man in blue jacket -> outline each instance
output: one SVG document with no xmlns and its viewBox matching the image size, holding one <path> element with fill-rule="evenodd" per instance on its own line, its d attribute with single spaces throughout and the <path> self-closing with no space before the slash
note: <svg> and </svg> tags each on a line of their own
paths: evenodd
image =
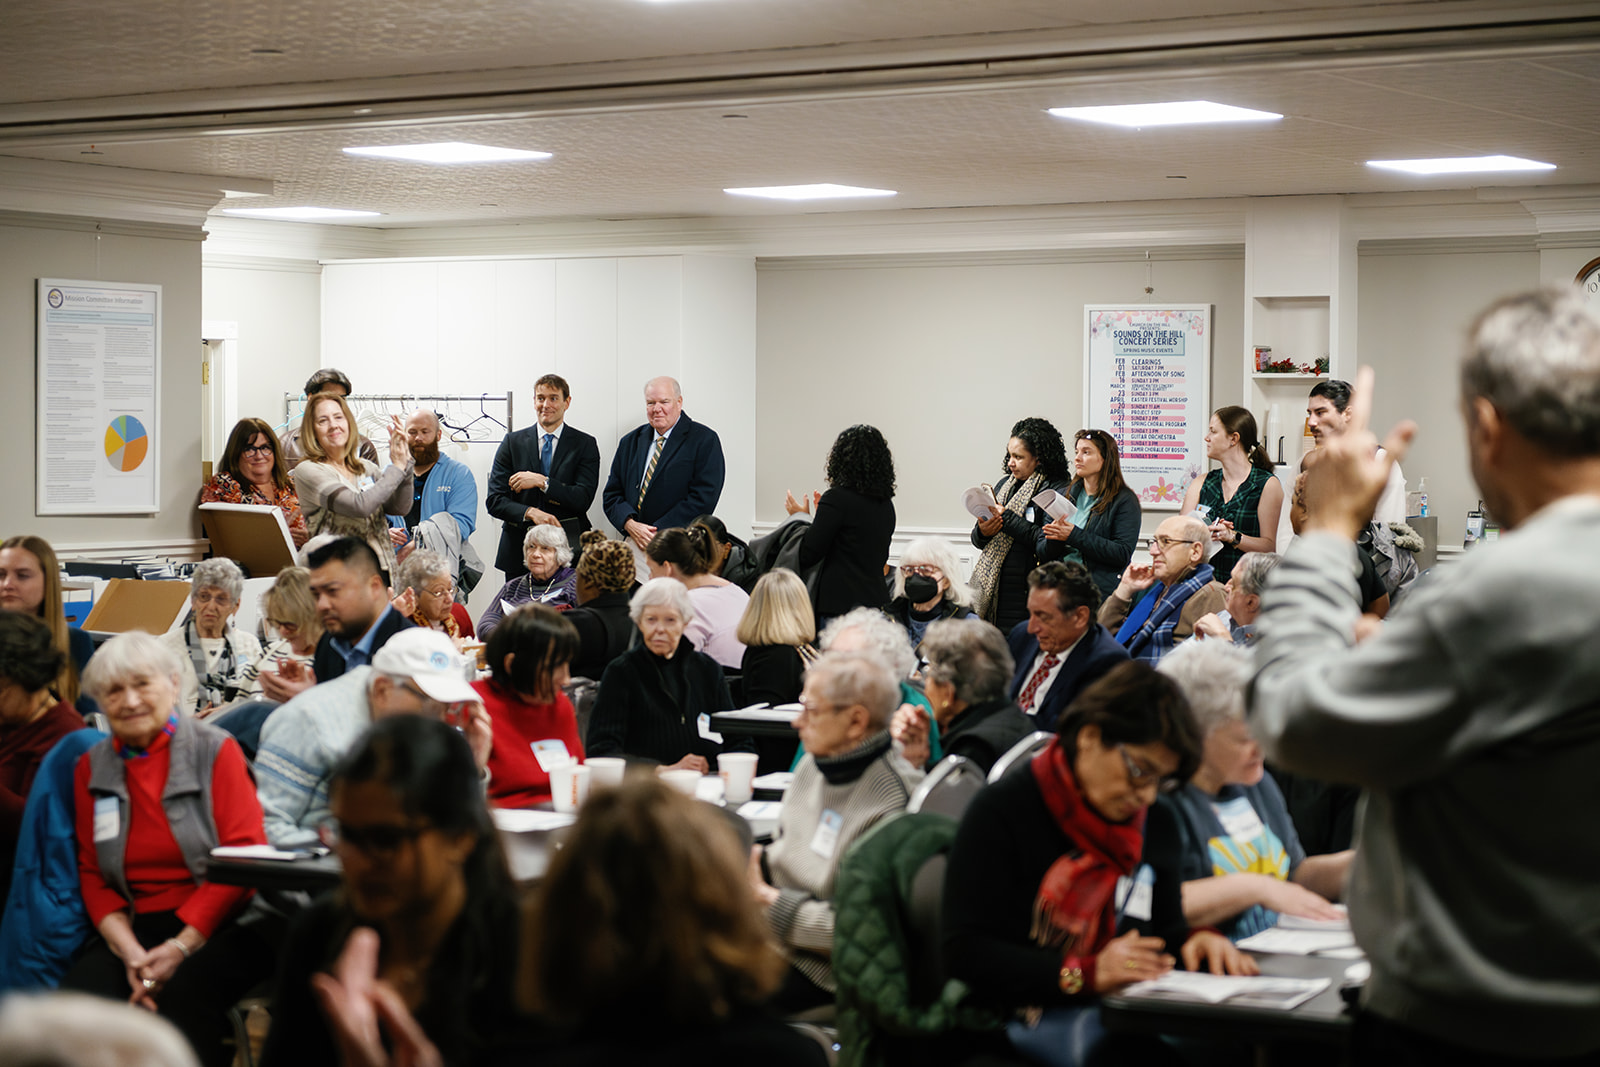
<svg viewBox="0 0 1600 1067">
<path fill-rule="evenodd" d="M 1015 626 L 1007 639 L 1017 667 L 1008 694 L 1023 712 L 1034 718 L 1038 730 L 1053 731 L 1062 712 L 1082 690 L 1129 657 L 1127 650 L 1102 626 L 1093 620 L 1101 598 L 1098 586 L 1081 562 L 1047 562 L 1029 573 L 1028 621 Z"/>
<path fill-rule="evenodd" d="M 414 495 L 412 508 L 407 516 L 390 516 L 391 538 L 398 551 L 410 541 L 416 526 L 442 512 L 450 514 L 455 520 L 462 540 L 469 538 L 475 529 L 478 507 L 478 489 L 473 474 L 465 464 L 440 453 L 442 430 L 437 414 L 420 408 L 410 416 L 405 425 L 408 442 L 414 461 Z"/>
<path fill-rule="evenodd" d="M 608 519 L 640 553 L 660 528 L 685 527 L 697 516 L 714 512 L 724 483 L 725 464 L 718 434 L 684 414 L 680 384 L 671 377 L 657 377 L 645 384 L 646 423 L 627 434 L 620 440 L 603 494 L 603 506 Z"/>
</svg>

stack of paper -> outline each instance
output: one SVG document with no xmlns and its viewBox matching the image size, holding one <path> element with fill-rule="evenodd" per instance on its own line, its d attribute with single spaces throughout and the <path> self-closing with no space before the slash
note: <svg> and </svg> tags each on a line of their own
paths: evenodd
<svg viewBox="0 0 1600 1067">
<path fill-rule="evenodd" d="M 1133 984 L 1121 992 L 1123 996 L 1187 1000 L 1215 1004 L 1226 1001 L 1229 1005 L 1291 1010 L 1330 986 L 1331 978 L 1303 979 L 1266 976 L 1219 976 L 1206 973 L 1174 970 L 1157 979 Z"/>
<path fill-rule="evenodd" d="M 1348 928 L 1341 930 L 1296 930 L 1279 925 L 1238 941 L 1238 947 L 1245 951 L 1304 956 L 1355 948 L 1353 936 Z"/>
<path fill-rule="evenodd" d="M 992 509 L 998 506 L 992 487 L 987 484 L 981 484 L 965 491 L 963 495 L 963 505 L 973 516 L 981 520 L 986 520 L 992 517 Z"/>
<path fill-rule="evenodd" d="M 502 831 L 516 833 L 549 831 L 570 825 L 576 820 L 576 814 L 530 809 L 509 809 L 497 808 L 492 810 L 492 815 L 497 828 Z"/>
<path fill-rule="evenodd" d="M 1032 503 L 1043 510 L 1054 520 L 1059 521 L 1076 510 L 1068 497 L 1048 488 L 1041 491 L 1032 498 Z"/>
</svg>

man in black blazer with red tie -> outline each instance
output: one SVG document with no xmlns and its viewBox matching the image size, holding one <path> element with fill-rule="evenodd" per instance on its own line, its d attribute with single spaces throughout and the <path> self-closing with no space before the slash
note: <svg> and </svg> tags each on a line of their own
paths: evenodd
<svg viewBox="0 0 1600 1067">
<path fill-rule="evenodd" d="M 645 384 L 646 423 L 624 436 L 618 444 L 602 499 L 607 519 L 641 552 L 660 528 L 685 527 L 697 516 L 714 513 L 725 478 L 725 462 L 718 435 L 709 427 L 694 421 L 684 412 L 680 384 L 671 377 L 658 377 Z"/>
<path fill-rule="evenodd" d="M 1007 639 L 1017 667 L 1008 693 L 1021 710 L 1035 721 L 1037 730 L 1054 731 L 1061 712 L 1088 686 L 1129 657 L 1127 650 L 1095 619 L 1102 595 L 1086 568 L 1077 561 L 1044 563 L 1029 574 L 1028 621 L 1015 626 Z"/>
<path fill-rule="evenodd" d="M 534 392 L 537 424 L 511 433 L 502 440 L 491 469 L 486 500 L 487 511 L 503 523 L 495 565 L 511 580 L 527 572 L 523 546 L 527 531 L 535 524 L 561 525 L 576 555 L 581 534 L 593 526 L 586 515 L 599 486 L 600 455 L 594 437 L 563 423 L 571 401 L 569 384 L 559 375 L 547 374 L 537 380 Z"/>
</svg>

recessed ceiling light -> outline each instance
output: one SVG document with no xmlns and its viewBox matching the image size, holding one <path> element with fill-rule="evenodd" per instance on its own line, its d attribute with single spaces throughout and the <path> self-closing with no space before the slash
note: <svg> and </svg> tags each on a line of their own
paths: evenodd
<svg viewBox="0 0 1600 1067">
<path fill-rule="evenodd" d="M 1555 165 L 1506 155 L 1397 160 L 1370 160 L 1366 162 L 1369 167 L 1422 175 L 1516 171 L 1538 171 L 1556 169 Z"/>
<path fill-rule="evenodd" d="M 223 209 L 225 214 L 285 220 L 313 220 L 361 217 L 376 217 L 382 213 L 372 211 L 345 209 L 337 209 L 303 206 L 297 207 L 252 208 L 237 208 Z"/>
<path fill-rule="evenodd" d="M 828 183 L 819 184 L 763 187 L 725 188 L 724 192 L 733 195 L 788 200 L 800 200 L 866 197 L 887 197 L 896 195 L 898 191 L 847 186 Z"/>
<path fill-rule="evenodd" d="M 1132 128 L 1196 124 L 1275 121 L 1283 118 L 1281 114 L 1238 107 L 1201 100 L 1140 104 L 1053 108 L 1047 110 L 1057 117 Z"/>
<path fill-rule="evenodd" d="M 439 143 L 345 148 L 344 153 L 357 156 L 442 164 L 552 159 L 551 153 L 456 142 Z"/>
</svg>

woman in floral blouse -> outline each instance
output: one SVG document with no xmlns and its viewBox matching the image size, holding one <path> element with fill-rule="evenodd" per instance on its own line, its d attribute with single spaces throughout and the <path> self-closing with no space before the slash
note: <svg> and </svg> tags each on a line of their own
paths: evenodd
<svg viewBox="0 0 1600 1067">
<path fill-rule="evenodd" d="M 246 418 L 239 421 L 232 431 L 215 475 L 204 486 L 201 496 L 202 503 L 273 504 L 281 509 L 296 549 L 308 539 L 308 531 L 296 491 L 286 469 L 278 440 L 272 428 L 263 419 Z"/>
</svg>

